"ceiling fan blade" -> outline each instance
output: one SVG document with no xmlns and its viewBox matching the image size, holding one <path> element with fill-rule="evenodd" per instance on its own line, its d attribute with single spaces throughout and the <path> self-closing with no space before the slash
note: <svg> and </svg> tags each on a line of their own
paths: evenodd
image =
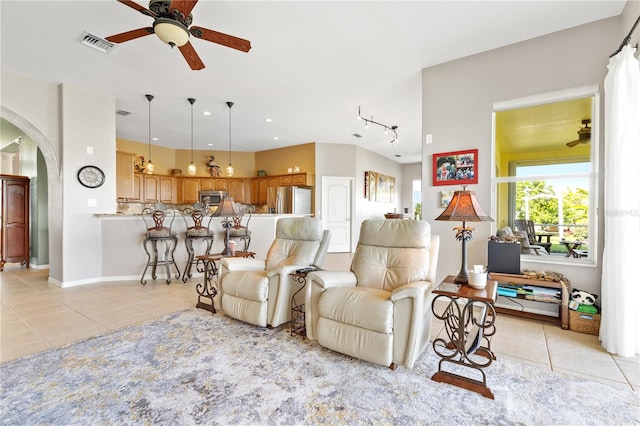
<svg viewBox="0 0 640 426">
<path fill-rule="evenodd" d="M 184 20 L 187 18 L 198 1 L 199 0 L 173 0 L 170 5 L 169 8 L 170 13 L 180 20 Z"/>
<path fill-rule="evenodd" d="M 110 36 L 105 38 L 106 40 L 114 43 L 120 43 L 128 41 L 142 37 L 147 36 L 154 33 L 154 29 L 151 27 L 144 27 L 146 28 L 141 28 Z"/>
<path fill-rule="evenodd" d="M 179 48 L 180 51 L 192 70 L 199 70 L 205 68 L 205 66 L 198 55 L 190 42 L 188 42 Z"/>
<path fill-rule="evenodd" d="M 240 51 L 247 52 L 252 48 L 249 40 L 247 40 L 222 33 L 200 27 L 195 26 L 190 29 L 191 34 L 196 37 L 215 43 L 229 47 Z"/>
<path fill-rule="evenodd" d="M 581 143 L 586 143 L 590 142 L 590 138 L 580 138 L 580 139 L 569 142 L 566 145 L 569 147 L 573 147 Z"/>
<path fill-rule="evenodd" d="M 148 16 L 154 17 L 158 16 L 155 13 L 148 9 L 130 0 L 117 0 L 117 1 L 130 7 Z"/>
</svg>

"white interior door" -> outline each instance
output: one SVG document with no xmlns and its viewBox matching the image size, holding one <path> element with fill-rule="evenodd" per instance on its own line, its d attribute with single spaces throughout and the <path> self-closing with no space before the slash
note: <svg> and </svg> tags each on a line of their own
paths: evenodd
<svg viewBox="0 0 640 426">
<path fill-rule="evenodd" d="M 331 238 L 328 252 L 351 252 L 351 203 L 352 185 L 353 179 L 349 177 L 322 177 L 322 215 L 324 228 L 331 231 Z"/>
</svg>

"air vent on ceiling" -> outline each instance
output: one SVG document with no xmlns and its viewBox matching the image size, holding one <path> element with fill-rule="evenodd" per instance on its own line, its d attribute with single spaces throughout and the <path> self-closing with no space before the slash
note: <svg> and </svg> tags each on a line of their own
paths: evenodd
<svg viewBox="0 0 640 426">
<path fill-rule="evenodd" d="M 357 138 L 361 138 L 362 136 L 361 134 L 356 133 L 352 134 L 352 135 Z"/>
<path fill-rule="evenodd" d="M 89 33 L 86 31 L 81 34 L 82 35 L 78 38 L 78 42 L 101 51 L 107 54 L 115 45 L 104 39 Z"/>
<path fill-rule="evenodd" d="M 126 116 L 131 115 L 131 112 L 124 110 L 117 110 L 116 113 L 117 115 Z"/>
</svg>

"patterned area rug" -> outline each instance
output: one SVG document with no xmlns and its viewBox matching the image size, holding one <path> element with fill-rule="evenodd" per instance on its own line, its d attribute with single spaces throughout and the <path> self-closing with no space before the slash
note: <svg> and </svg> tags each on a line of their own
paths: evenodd
<svg viewBox="0 0 640 426">
<path fill-rule="evenodd" d="M 395 371 L 330 351 L 289 333 L 286 326 L 273 330 L 259 328 L 196 308 L 141 325 L 134 326 L 64 347 L 29 356 L 0 365 L 1 383 L 1 421 L 3 425 L 53 424 L 57 425 L 152 424 L 165 425 L 214 424 L 418 424 L 441 425 L 479 424 L 522 425 L 636 425 L 640 423 L 640 407 L 637 393 L 504 360 L 496 360 L 488 369 L 488 384 L 495 396 L 495 401 L 450 385 L 433 382 L 430 378 L 437 369 L 438 360 L 429 347 L 412 371 L 402 367 Z"/>
</svg>

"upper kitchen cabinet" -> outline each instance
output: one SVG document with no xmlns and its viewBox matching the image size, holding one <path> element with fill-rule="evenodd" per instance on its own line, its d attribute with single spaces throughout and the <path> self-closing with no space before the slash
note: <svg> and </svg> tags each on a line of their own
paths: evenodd
<svg viewBox="0 0 640 426">
<path fill-rule="evenodd" d="M 135 154 L 120 151 L 116 151 L 116 197 L 119 199 L 130 199 L 134 198 L 134 167 L 133 163 Z"/>
<path fill-rule="evenodd" d="M 242 203 L 247 203 L 251 201 L 246 195 L 248 194 L 247 186 L 249 180 L 242 178 L 228 178 L 228 189 L 229 197 L 234 199 L 235 202 Z"/>
<path fill-rule="evenodd" d="M 161 202 L 164 203 L 173 204 L 177 203 L 177 177 L 161 176 L 160 179 L 160 192 L 159 196 Z"/>
<path fill-rule="evenodd" d="M 184 178 L 180 178 L 180 183 L 178 186 L 178 202 L 188 204 L 197 202 L 199 199 L 199 193 L 201 189 L 201 178 L 182 177 Z M 204 181 L 209 181 L 209 179 L 202 179 Z"/>
</svg>

